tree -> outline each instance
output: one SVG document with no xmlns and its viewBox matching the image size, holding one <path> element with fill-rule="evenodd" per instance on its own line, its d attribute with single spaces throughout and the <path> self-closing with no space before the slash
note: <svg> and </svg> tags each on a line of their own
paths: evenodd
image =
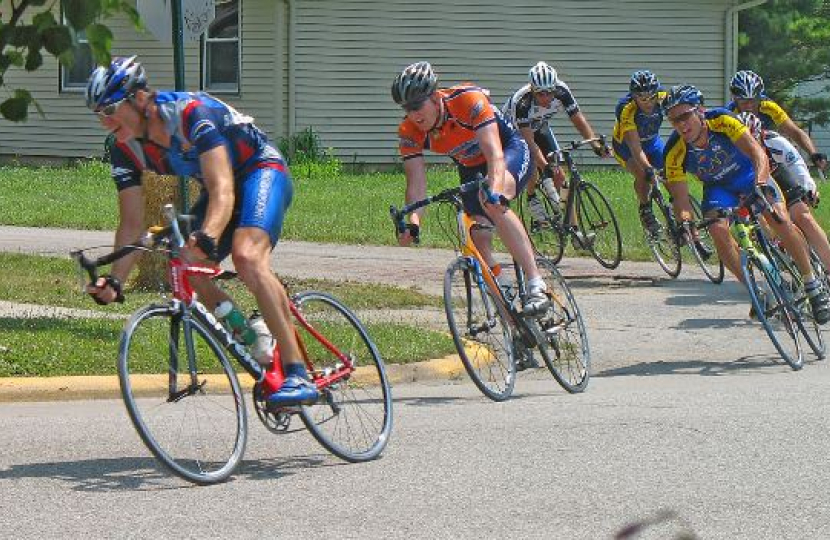
<svg viewBox="0 0 830 540">
<path fill-rule="evenodd" d="M 830 120 L 830 98 L 796 97 L 792 94 L 796 84 L 815 77 L 830 76 L 830 0 L 770 0 L 764 4 L 740 13 L 739 64 L 741 69 L 750 69 L 762 75 L 769 95 L 775 100 L 784 104 L 796 118 L 802 121 L 824 124 Z M 830 78 L 828 78 L 828 90 L 830 90 Z"/>
<path fill-rule="evenodd" d="M 63 64 L 71 66 L 73 59 L 73 49 L 77 44 L 77 32 L 84 31 L 96 61 L 102 65 L 110 62 L 110 49 L 113 38 L 112 31 L 100 21 L 120 13 L 127 14 L 136 27 L 140 25 L 138 12 L 125 0 L 0 0 L 0 74 L 0 88 L 6 89 L 5 74 L 10 68 L 20 68 L 33 72 L 42 66 L 44 51 L 60 60 Z M 4 118 L 15 121 L 22 121 L 27 118 L 29 106 L 34 105 L 42 115 L 42 111 L 27 89 L 17 88 L 9 92 L 11 96 L 0 103 L 0 113 Z M 67 24 L 62 24 L 56 14 L 62 7 Z"/>
</svg>

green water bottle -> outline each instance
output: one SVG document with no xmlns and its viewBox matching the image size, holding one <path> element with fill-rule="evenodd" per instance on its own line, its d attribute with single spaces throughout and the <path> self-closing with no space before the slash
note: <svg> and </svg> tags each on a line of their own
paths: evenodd
<svg viewBox="0 0 830 540">
<path fill-rule="evenodd" d="M 241 341 L 247 346 L 253 345 L 257 338 L 257 334 L 249 325 L 247 320 L 243 313 L 241 313 L 231 301 L 226 300 L 219 303 L 214 311 L 215 315 L 221 320 L 228 330 L 232 332 L 235 338 Z"/>
</svg>

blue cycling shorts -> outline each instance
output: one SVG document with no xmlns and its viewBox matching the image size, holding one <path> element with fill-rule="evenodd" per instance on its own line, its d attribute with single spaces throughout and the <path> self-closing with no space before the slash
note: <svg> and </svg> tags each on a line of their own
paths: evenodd
<svg viewBox="0 0 830 540">
<path fill-rule="evenodd" d="M 510 173 L 516 181 L 516 198 L 525 189 L 533 171 L 530 166 L 530 153 L 527 144 L 523 138 L 517 136 L 510 139 L 503 149 L 506 171 Z M 470 215 L 479 216 L 486 215 L 480 201 L 478 190 L 461 194 L 465 211 Z M 458 167 L 460 178 L 462 184 L 487 176 L 487 163 L 474 167 Z"/>
<path fill-rule="evenodd" d="M 652 167 L 659 170 L 664 168 L 664 162 L 663 155 L 664 143 L 660 137 L 655 136 L 654 138 L 647 141 L 641 141 L 642 148 Z M 630 160 L 632 156 L 631 150 L 625 142 L 617 142 L 615 139 L 612 144 L 615 157 L 621 166 L 625 167 L 626 162 Z"/>
<path fill-rule="evenodd" d="M 266 166 L 262 168 L 254 169 L 237 181 L 235 205 L 231 219 L 217 242 L 219 261 L 231 254 L 234 231 L 241 227 L 257 227 L 268 233 L 272 248 L 276 245 L 281 233 L 285 217 L 293 196 L 293 185 L 285 167 L 275 163 L 280 167 Z M 196 217 L 196 229 L 201 228 L 207 210 L 208 200 L 207 190 L 203 190 L 198 200 L 193 207 L 192 212 Z"/>
<path fill-rule="evenodd" d="M 738 207 L 741 203 L 742 198 L 753 192 L 755 187 L 754 175 L 748 175 L 742 178 L 726 184 L 721 183 L 708 185 L 704 184 L 703 193 L 703 199 L 701 203 L 701 208 L 704 214 L 712 210 L 716 210 L 721 209 L 725 210 Z M 779 203 L 784 200 L 783 195 L 780 189 L 774 181 L 770 180 L 767 185 L 772 189 L 770 193 L 774 202 Z"/>
</svg>

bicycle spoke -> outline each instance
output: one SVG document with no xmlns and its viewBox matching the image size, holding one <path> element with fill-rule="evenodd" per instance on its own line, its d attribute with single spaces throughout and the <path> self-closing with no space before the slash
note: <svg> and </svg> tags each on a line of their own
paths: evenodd
<svg viewBox="0 0 830 540">
<path fill-rule="evenodd" d="M 301 417 L 307 428 L 322 445 L 338 457 L 351 462 L 367 461 L 376 458 L 386 446 L 392 429 L 392 399 L 383 361 L 367 331 L 352 312 L 336 299 L 324 293 L 310 291 L 299 295 L 295 301 L 305 320 L 340 352 L 346 354 L 355 369 L 349 376 L 321 388 L 321 397 L 315 405 L 301 407 Z M 322 344 L 309 332 L 299 325 L 300 334 L 307 351 L 314 379 L 341 372 L 345 363 Z"/>
<path fill-rule="evenodd" d="M 174 473 L 192 482 L 203 484 L 215 483 L 226 479 L 240 462 L 247 437 L 247 424 L 241 389 L 224 351 L 205 324 L 195 318 L 191 320 L 193 356 L 189 358 L 183 335 L 183 326 L 173 319 L 167 306 L 150 306 L 137 312 L 129 322 L 123 334 L 119 357 L 119 374 L 123 397 L 134 426 L 151 452 Z M 199 388 L 191 388 L 190 362 L 199 372 Z M 172 380 L 176 388 L 169 388 Z"/>
</svg>

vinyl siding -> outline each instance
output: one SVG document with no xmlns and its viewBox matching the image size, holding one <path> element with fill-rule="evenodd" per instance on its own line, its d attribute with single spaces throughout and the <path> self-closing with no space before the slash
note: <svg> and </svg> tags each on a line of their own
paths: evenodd
<svg viewBox="0 0 830 540">
<path fill-rule="evenodd" d="M 7 87 L 12 88 L 20 86 L 30 90 L 43 109 L 45 118 L 32 109 L 27 122 L 17 124 L 0 119 L 0 156 L 20 156 L 74 158 L 101 155 L 105 136 L 95 116 L 85 107 L 83 93 L 79 91 L 59 91 L 58 64 L 54 58 L 45 54 L 43 67 L 31 74 L 17 68 L 7 72 Z M 241 30 L 243 62 L 240 94 L 215 93 L 217 97 L 255 117 L 258 125 L 272 135 L 276 126 L 282 124 L 286 113 L 283 98 L 286 88 L 284 69 L 275 69 L 276 62 L 285 65 L 286 46 L 278 42 L 285 39 L 285 32 L 279 23 L 284 2 L 257 1 L 243 1 Z M 104 21 L 116 35 L 111 53 L 116 56 L 138 54 L 148 73 L 151 86 L 160 89 L 171 89 L 175 87 L 173 56 L 170 44 L 158 42 L 152 34 L 137 31 L 123 16 Z M 200 87 L 199 42 L 185 42 L 185 88 L 195 89 Z M 276 57 L 281 52 L 283 59 Z"/>
<path fill-rule="evenodd" d="M 402 115 L 388 96 L 391 80 L 406 64 L 423 59 L 431 61 L 444 87 L 468 80 L 488 88 L 499 107 L 516 88 L 526 82 L 528 68 L 541 58 L 553 65 L 572 90 L 590 122 L 599 133 L 610 134 L 616 101 L 626 90 L 631 71 L 646 67 L 654 70 L 666 84 L 686 82 L 698 85 L 711 103 L 723 103 L 724 18 L 729 2 L 719 1 L 677 2 L 602 0 L 582 1 L 525 0 L 507 5 L 499 0 L 460 0 L 450 3 L 441 1 L 299 0 L 295 48 L 297 66 L 313 67 L 297 71 L 297 130 L 311 125 L 319 132 L 325 145 L 334 147 L 342 159 L 388 164 L 397 159 L 395 129 Z M 576 139 L 576 131 L 563 114 L 552 123 L 561 140 Z"/>
<path fill-rule="evenodd" d="M 692 4 L 675 0 L 522 0 L 508 4 L 494 0 L 423 1 L 416 3 L 400 0 L 294 0 L 293 43 L 289 43 L 289 0 L 241 0 L 242 76 L 240 93 L 216 95 L 256 118 L 258 125 L 275 139 L 312 126 L 343 161 L 387 165 L 397 161 L 395 132 L 402 115 L 389 98 L 389 84 L 401 68 L 411 62 L 426 58 L 434 64 L 444 86 L 470 80 L 490 89 L 498 106 L 526 80 L 528 68 L 541 58 L 552 64 L 573 90 L 586 116 L 600 133 L 610 134 L 616 100 L 626 90 L 629 73 L 645 66 L 655 71 L 667 85 L 686 81 L 700 86 L 710 104 L 723 102 L 724 16 L 731 0 L 699 0 Z M 7 81 L 11 89 L 17 84 L 31 90 L 44 109 L 46 120 L 34 113 L 24 125 L 0 120 L 0 155 L 80 157 L 100 154 L 103 134 L 94 117 L 84 108 L 82 94 L 58 91 L 58 68 L 55 60 L 47 58 L 38 72 L 9 71 Z M 139 54 L 156 88 L 173 88 L 173 67 L 171 47 L 133 29 L 128 22 L 120 19 L 106 21 L 115 34 L 114 54 Z M 199 88 L 199 44 L 186 44 L 187 88 Z M 563 115 L 554 120 L 554 129 L 562 141 L 576 138 L 574 129 Z M 295 107 L 289 112 L 289 56 L 293 54 Z"/>
</svg>

